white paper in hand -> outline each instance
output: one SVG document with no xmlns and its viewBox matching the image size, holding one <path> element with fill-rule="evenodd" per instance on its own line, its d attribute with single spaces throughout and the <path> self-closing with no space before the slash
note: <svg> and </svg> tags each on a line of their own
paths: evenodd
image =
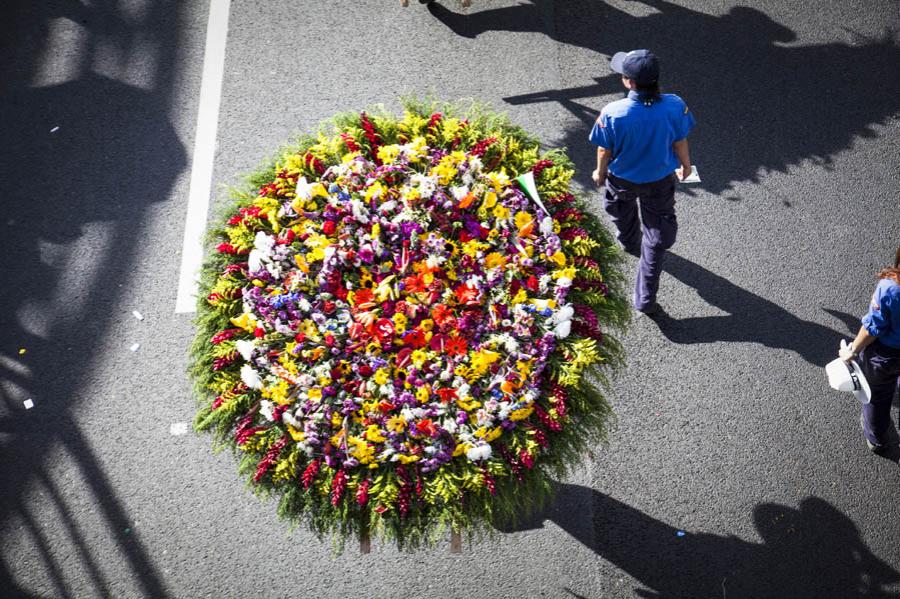
<svg viewBox="0 0 900 599">
<path fill-rule="evenodd" d="M 698 171 L 697 167 L 694 165 L 692 165 L 692 169 L 690 174 L 679 181 L 682 183 L 697 183 L 701 182 Z"/>
</svg>

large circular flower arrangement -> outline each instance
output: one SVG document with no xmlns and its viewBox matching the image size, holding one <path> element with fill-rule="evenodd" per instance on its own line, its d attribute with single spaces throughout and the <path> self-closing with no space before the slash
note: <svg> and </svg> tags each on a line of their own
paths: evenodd
<svg viewBox="0 0 900 599">
<path fill-rule="evenodd" d="M 237 191 L 220 226 L 213 228 L 214 248 L 204 268 L 192 370 L 203 400 L 194 424 L 237 450 L 242 468 L 258 491 L 281 495 L 279 514 L 325 533 L 387 536 L 406 546 L 435 539 L 447 527 L 483 530 L 493 521 L 513 519 L 542 503 L 551 488 L 550 475 L 561 476 L 590 445 L 605 438 L 612 411 L 596 385 L 605 382 L 603 369 L 620 363 L 620 348 L 606 329 L 624 326 L 629 312 L 620 289 L 619 255 L 606 231 L 568 189 L 573 170 L 563 151 L 540 152 L 538 143 L 504 117 L 474 107 L 456 117 L 453 107 L 408 102 L 402 120 L 385 113 L 335 117 L 329 133 L 303 139 L 250 179 L 249 190 Z"/>
</svg>

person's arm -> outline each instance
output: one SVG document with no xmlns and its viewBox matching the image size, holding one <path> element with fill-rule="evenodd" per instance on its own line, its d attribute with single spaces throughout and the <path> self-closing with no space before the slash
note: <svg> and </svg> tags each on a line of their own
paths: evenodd
<svg viewBox="0 0 900 599">
<path fill-rule="evenodd" d="M 688 141 L 686 138 L 673 143 L 673 150 L 681 165 L 677 171 L 679 179 L 683 179 L 691 174 L 692 170 Z"/>
<path fill-rule="evenodd" d="M 608 166 L 611 157 L 611 153 L 608 149 L 598 146 L 597 151 L 597 167 L 592 174 L 592 179 L 597 186 L 602 186 L 606 179 L 608 172 Z"/>
<path fill-rule="evenodd" d="M 841 348 L 839 351 L 839 357 L 846 362 L 848 362 L 862 351 L 866 347 L 872 343 L 878 338 L 870 333 L 865 326 L 861 326 L 856 338 L 845 348 Z"/>
</svg>

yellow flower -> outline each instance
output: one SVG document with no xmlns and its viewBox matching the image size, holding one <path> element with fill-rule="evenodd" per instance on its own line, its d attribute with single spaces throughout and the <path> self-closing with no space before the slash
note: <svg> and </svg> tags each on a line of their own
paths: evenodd
<svg viewBox="0 0 900 599">
<path fill-rule="evenodd" d="M 564 277 L 571 279 L 574 279 L 576 272 L 576 267 L 567 267 L 567 268 L 555 270 L 552 274 L 552 278 L 557 279 Z"/>
<path fill-rule="evenodd" d="M 518 409 L 510 412 L 509 417 L 510 420 L 515 421 L 522 420 L 529 417 L 534 410 L 533 404 L 527 407 Z"/>
<path fill-rule="evenodd" d="M 466 443 L 457 444 L 452 455 L 455 457 L 465 454 L 472 446 Z"/>
<path fill-rule="evenodd" d="M 488 269 L 492 269 L 498 267 L 504 266 L 507 261 L 506 257 L 498 252 L 492 252 L 485 257 L 485 267 Z"/>
<path fill-rule="evenodd" d="M 426 332 L 432 331 L 435 322 L 431 319 L 423 319 L 419 324 L 419 328 Z"/>
<path fill-rule="evenodd" d="M 497 194 L 491 191 L 490 191 L 485 194 L 481 207 L 484 211 L 492 208 L 497 204 Z"/>
<path fill-rule="evenodd" d="M 418 461 L 421 458 L 417 455 L 413 455 L 411 456 L 403 454 L 396 454 L 399 462 L 402 464 L 407 464 Z"/>
<path fill-rule="evenodd" d="M 421 368 L 424 363 L 428 358 L 428 353 L 420 349 L 415 349 L 410 355 L 410 359 L 413 364 L 416 368 Z"/>
<path fill-rule="evenodd" d="M 479 376 L 484 374 L 492 364 L 500 358 L 500 354 L 490 350 L 480 350 L 473 353 L 470 360 L 473 371 Z"/>
<path fill-rule="evenodd" d="M 295 428 L 289 424 L 286 425 L 291 436 L 294 441 L 303 441 L 305 438 L 305 433 Z"/>
<path fill-rule="evenodd" d="M 515 216 L 514 220 L 516 227 L 520 229 L 524 227 L 528 224 L 533 220 L 533 216 L 529 213 L 524 211 L 519 211 Z"/>
<path fill-rule="evenodd" d="M 392 319 L 394 323 L 395 332 L 398 334 L 405 332 L 408 319 L 404 314 L 398 312 L 393 315 Z"/>
<path fill-rule="evenodd" d="M 379 368 L 376 372 L 373 378 L 374 382 L 378 385 L 383 385 L 387 383 L 389 378 L 389 374 L 386 368 Z"/>
<path fill-rule="evenodd" d="M 387 438 L 382 435 L 380 427 L 376 423 L 368 426 L 364 434 L 367 440 L 376 443 L 380 443 L 384 442 Z"/>
<path fill-rule="evenodd" d="M 510 210 L 501 204 L 495 206 L 492 212 L 493 216 L 498 219 L 504 220 L 509 218 L 510 214 Z"/>
<path fill-rule="evenodd" d="M 565 266 L 566 258 L 565 254 L 561 251 L 558 251 L 551 256 L 550 255 L 550 260 L 554 262 L 560 266 Z"/>
<path fill-rule="evenodd" d="M 379 160 L 386 164 L 394 162 L 400 153 L 400 146 L 393 144 L 379 147 L 377 154 Z"/>
<path fill-rule="evenodd" d="M 388 419 L 387 423 L 387 427 L 389 431 L 396 432 L 402 432 L 405 428 L 407 424 L 406 420 L 401 416 L 395 416 Z"/>
<path fill-rule="evenodd" d="M 321 401 L 322 397 L 322 390 L 317 387 L 309 389 L 307 393 L 309 399 L 316 402 Z"/>
<path fill-rule="evenodd" d="M 417 390 L 416 395 L 417 400 L 421 403 L 426 403 L 430 397 L 431 393 L 431 388 L 427 385 L 423 385 Z"/>
<path fill-rule="evenodd" d="M 232 324 L 251 333 L 255 330 L 257 323 L 255 317 L 251 314 L 246 312 L 235 318 L 231 318 Z"/>
<path fill-rule="evenodd" d="M 524 288 L 520 288 L 516 294 L 511 300 L 513 304 L 517 304 L 525 302 L 528 298 L 527 293 Z"/>
</svg>

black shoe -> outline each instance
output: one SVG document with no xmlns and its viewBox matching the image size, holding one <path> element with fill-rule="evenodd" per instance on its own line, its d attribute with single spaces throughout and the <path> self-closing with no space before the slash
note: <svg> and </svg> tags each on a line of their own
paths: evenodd
<svg viewBox="0 0 900 599">
<path fill-rule="evenodd" d="M 662 311 L 662 307 L 655 301 L 642 308 L 635 308 L 638 312 L 645 315 L 650 316 L 658 314 Z"/>
</svg>

